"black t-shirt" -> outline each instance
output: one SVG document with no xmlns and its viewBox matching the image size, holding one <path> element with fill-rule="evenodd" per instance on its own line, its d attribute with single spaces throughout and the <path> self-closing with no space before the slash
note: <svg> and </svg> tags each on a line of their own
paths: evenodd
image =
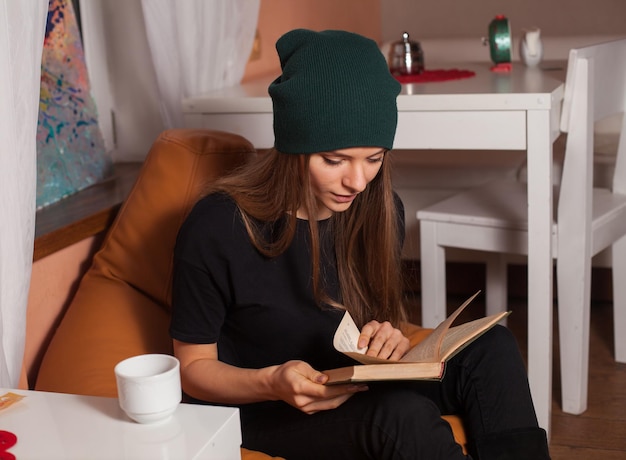
<svg viewBox="0 0 626 460">
<path fill-rule="evenodd" d="M 204 198 L 197 203 L 180 229 L 175 250 L 172 309 L 171 336 L 179 341 L 191 343 L 217 343 L 220 360 L 239 367 L 259 368 L 296 359 L 305 361 L 318 370 L 353 364 L 351 360 L 335 350 L 332 344 L 334 333 L 344 312 L 327 306 L 320 308 L 314 299 L 312 289 L 308 221 L 298 220 L 294 240 L 286 252 L 275 258 L 269 258 L 261 254 L 252 244 L 235 203 L 230 197 L 222 194 L 214 194 Z M 321 261 L 323 284 L 330 297 L 339 301 L 337 274 L 332 237 L 332 220 L 318 221 L 322 248 Z"/>
</svg>

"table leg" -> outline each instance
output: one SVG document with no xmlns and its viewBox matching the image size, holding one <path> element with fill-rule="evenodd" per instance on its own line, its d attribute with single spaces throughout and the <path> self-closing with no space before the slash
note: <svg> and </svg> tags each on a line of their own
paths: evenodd
<svg viewBox="0 0 626 460">
<path fill-rule="evenodd" d="M 528 356 L 528 372 L 531 391 L 540 426 L 550 433 L 550 421 L 552 401 L 552 361 L 553 339 L 553 269 L 552 246 L 553 206 L 552 169 L 552 148 L 550 124 L 550 112 L 546 110 L 528 110 L 527 116 L 528 199 Z"/>
</svg>

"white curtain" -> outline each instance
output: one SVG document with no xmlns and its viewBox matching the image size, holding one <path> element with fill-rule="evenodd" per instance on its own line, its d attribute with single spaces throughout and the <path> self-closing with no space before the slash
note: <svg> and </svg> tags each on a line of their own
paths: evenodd
<svg viewBox="0 0 626 460">
<path fill-rule="evenodd" d="M 0 340 L 0 386 L 14 388 L 18 385 L 24 351 L 27 303 L 32 263 L 35 219 L 36 181 L 36 137 L 39 103 L 41 60 L 49 0 L 0 0 Z"/>
<path fill-rule="evenodd" d="M 149 45 L 158 83 L 163 121 L 166 128 L 179 128 L 184 127 L 181 103 L 182 98 L 198 95 L 208 91 L 237 84 L 241 81 L 254 39 L 259 10 L 260 0 L 142 0 L 142 4 Z"/>
</svg>

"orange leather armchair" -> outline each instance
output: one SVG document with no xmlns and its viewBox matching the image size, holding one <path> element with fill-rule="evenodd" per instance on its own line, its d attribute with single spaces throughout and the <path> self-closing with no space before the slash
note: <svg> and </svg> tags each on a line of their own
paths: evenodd
<svg viewBox="0 0 626 460">
<path fill-rule="evenodd" d="M 208 181 L 233 169 L 257 154 L 254 147 L 242 137 L 224 132 L 183 129 L 164 131 L 155 142 L 146 158 L 132 191 L 119 212 L 91 266 L 85 275 L 43 358 L 35 386 L 35 390 L 113 397 L 117 395 L 113 369 L 116 363 L 130 356 L 146 353 L 172 353 L 172 344 L 168 332 L 171 298 L 172 255 L 178 229 Z M 429 331 L 407 323 L 406 331 L 413 342 L 421 341 Z M 464 446 L 465 439 L 460 421 L 457 417 L 446 417 L 451 424 L 458 442 Z M 242 449 L 242 460 L 269 459 L 265 454 Z"/>
</svg>

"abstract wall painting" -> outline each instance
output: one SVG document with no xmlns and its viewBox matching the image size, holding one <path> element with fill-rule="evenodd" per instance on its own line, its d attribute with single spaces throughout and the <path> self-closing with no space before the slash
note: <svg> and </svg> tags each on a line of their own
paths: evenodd
<svg viewBox="0 0 626 460">
<path fill-rule="evenodd" d="M 112 166 L 111 156 L 105 150 L 103 137 L 99 127 L 96 105 L 91 95 L 81 38 L 71 0 L 50 0 L 43 52 L 40 101 L 37 135 L 37 209 L 42 208 L 102 180 L 110 174 Z"/>
</svg>

